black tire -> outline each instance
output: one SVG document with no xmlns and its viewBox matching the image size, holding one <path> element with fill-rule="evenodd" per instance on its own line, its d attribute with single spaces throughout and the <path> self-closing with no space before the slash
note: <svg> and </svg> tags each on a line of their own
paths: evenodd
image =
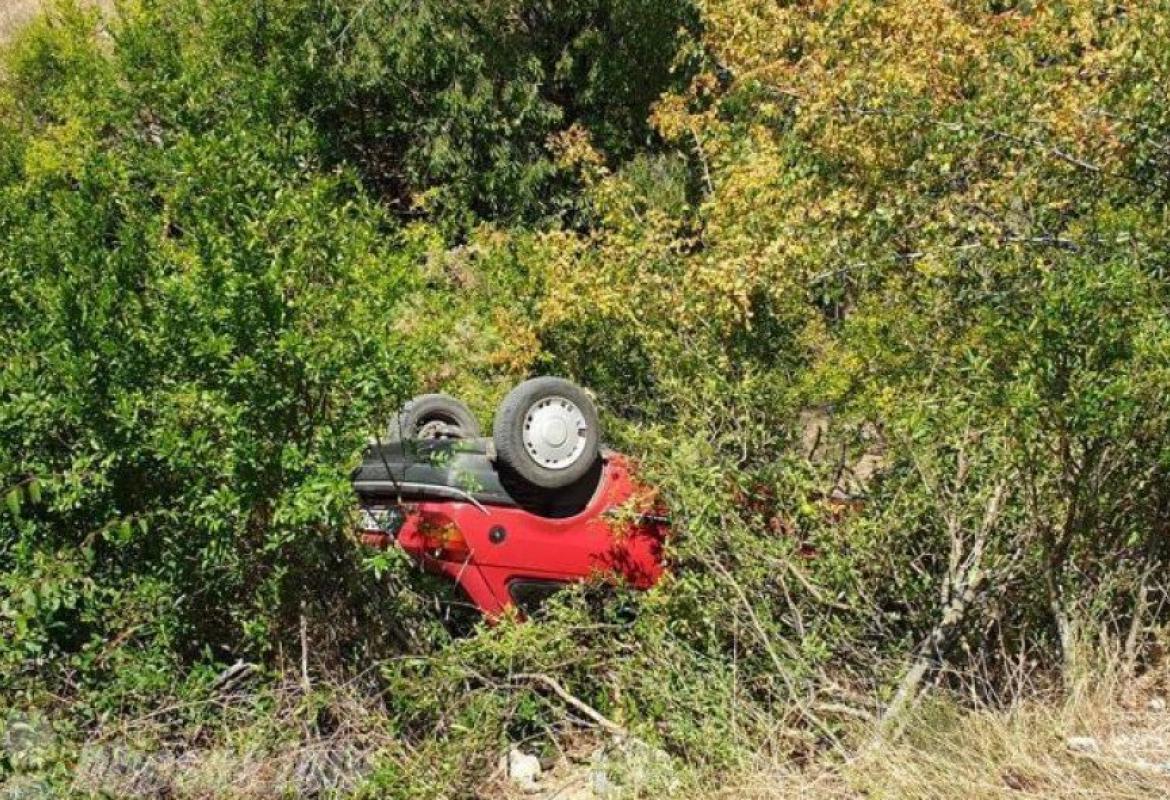
<svg viewBox="0 0 1170 800">
<path fill-rule="evenodd" d="M 444 394 L 424 394 L 415 397 L 406 403 L 390 422 L 388 434 L 391 441 L 448 438 L 469 439 L 481 437 L 481 430 L 479 424 L 466 404 L 451 396 Z"/>
<path fill-rule="evenodd" d="M 566 379 L 551 377 L 540 377 L 523 382 L 512 390 L 501 402 L 494 421 L 493 434 L 497 460 L 529 484 L 546 489 L 559 489 L 573 484 L 586 476 L 599 458 L 600 423 L 595 405 L 585 391 Z M 532 431 L 531 424 L 543 419 L 547 424 L 541 428 L 541 434 Z M 546 425 L 554 425 L 553 439 L 543 432 L 551 429 Z M 571 430 L 570 420 L 577 420 L 577 430 Z M 541 462 L 541 452 L 550 457 Z M 543 440 L 537 439 L 540 434 L 547 437 Z M 554 452 L 554 447 L 564 448 Z"/>
</svg>

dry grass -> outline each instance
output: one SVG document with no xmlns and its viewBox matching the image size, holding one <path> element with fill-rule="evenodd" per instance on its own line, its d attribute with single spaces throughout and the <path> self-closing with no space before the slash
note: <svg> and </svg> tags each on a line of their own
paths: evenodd
<svg viewBox="0 0 1170 800">
<path fill-rule="evenodd" d="M 1146 750 L 1133 747 L 1137 740 L 1161 739 L 1164 743 L 1170 734 L 1170 721 L 1165 714 L 1153 715 L 1099 707 L 1059 709 L 1038 705 L 1007 714 L 986 712 L 959 713 L 950 708 L 936 708 L 924 713 L 919 729 L 898 745 L 874 748 L 844 770 L 845 783 L 861 795 L 873 798 L 929 798 L 948 797 L 983 798 L 1163 798 L 1170 794 L 1170 769 L 1163 771 Z M 1092 737 L 1100 748 L 1093 752 L 1073 752 L 1066 744 L 1071 736 Z"/>
<path fill-rule="evenodd" d="M 756 765 L 722 785 L 651 748 L 636 749 L 597 730 L 565 738 L 557 764 L 540 781 L 541 793 L 529 794 L 510 784 L 503 767 L 479 783 L 480 797 L 591 800 L 595 795 L 598 752 L 606 750 L 612 797 L 668 797 L 777 800 L 936 800 L 941 797 L 977 800 L 1082 800 L 1089 798 L 1148 800 L 1170 797 L 1170 712 L 1164 704 L 1170 689 L 1170 667 L 1136 681 L 1118 679 L 1115 672 L 1093 672 L 1063 700 L 1045 699 L 1035 690 L 1009 710 L 964 708 L 952 700 L 930 700 L 913 712 L 897 741 L 875 739 L 873 730 L 855 729 L 852 741 L 859 743 L 848 757 L 833 754 L 802 768 L 786 763 Z M 386 761 L 407 767 L 411 752 L 388 728 L 385 708 L 359 690 L 336 685 L 327 690 L 328 701 L 306 703 L 298 685 L 292 681 L 272 699 L 271 712 L 254 715 L 248 692 L 222 697 L 216 724 L 172 729 L 163 721 L 176 710 L 161 709 L 144 721 L 119 723 L 90 742 L 78 766 L 72 789 L 85 796 L 204 798 L 346 796 Z M 1068 745 L 1071 737 L 1091 738 L 1094 746 L 1079 750 Z M 429 775 L 409 770 L 401 774 L 409 786 Z M 321 728 L 322 713 L 331 721 Z"/>
<path fill-rule="evenodd" d="M 920 712 L 907 735 L 900 742 L 875 744 L 847 761 L 822 762 L 803 769 L 781 764 L 703 791 L 684 779 L 675 791 L 663 791 L 663 781 L 638 787 L 627 783 L 619 797 L 685 797 L 691 800 L 880 800 L 1082 800 L 1102 798 L 1121 800 L 1162 800 L 1170 796 L 1170 713 L 1133 710 L 1083 701 L 1065 706 L 1035 703 L 1007 712 L 961 710 L 953 705 L 938 703 Z M 560 765 L 544 780 L 539 800 L 588 800 L 595 797 L 590 764 Z M 500 779 L 484 797 L 533 798 Z M 1100 748 L 1086 753 L 1069 750 L 1069 737 L 1092 736 Z"/>
<path fill-rule="evenodd" d="M 385 709 L 368 696 L 347 685 L 334 685 L 320 700 L 306 699 L 299 683 L 291 682 L 265 699 L 272 707 L 267 713 L 255 713 L 256 698 L 245 692 L 232 692 L 201 704 L 181 704 L 159 709 L 144 719 L 118 721 L 95 735 L 82 749 L 70 787 L 77 796 L 135 798 L 261 798 L 345 796 L 362 784 L 377 762 L 397 757 L 399 745 L 387 730 Z M 208 712 L 205 720 L 173 729 L 171 723 L 201 706 Z"/>
<path fill-rule="evenodd" d="M 712 796 L 722 798 L 861 800 L 936 800 L 943 797 L 970 800 L 1008 800 L 1110 798 L 1121 800 L 1151 800 L 1170 797 L 1170 713 L 1165 707 L 1170 671 L 1162 671 L 1138 681 L 1119 681 L 1109 675 L 1088 680 L 1064 702 L 1028 700 L 1009 710 L 969 710 L 941 700 L 919 709 L 898 742 L 876 742 L 843 763 L 819 764 L 801 772 L 783 767 L 762 773 Z"/>
<path fill-rule="evenodd" d="M 17 30 L 34 16 L 41 6 L 41 0 L 0 0 L 0 42 L 5 41 Z"/>
<path fill-rule="evenodd" d="M 1034 688 L 1020 692 L 1025 699 L 1009 710 L 968 709 L 951 700 L 934 700 L 915 710 L 897 741 L 876 739 L 873 729 L 856 729 L 852 738 L 858 744 L 848 756 L 831 755 L 802 768 L 790 763 L 758 764 L 719 786 L 677 764 L 664 764 L 665 774 L 647 768 L 641 785 L 622 782 L 625 793 L 615 797 L 678 797 L 690 800 L 867 800 L 1081 800 L 1103 798 L 1122 800 L 1162 800 L 1170 796 L 1170 712 L 1163 706 L 1170 691 L 1170 668 L 1135 681 L 1119 679 L 1112 665 L 1087 673 L 1080 688 L 1061 701 Z M 599 745 L 596 740 L 554 767 L 541 781 L 539 800 L 590 800 L 595 797 L 594 767 L 582 754 Z M 514 787 L 501 775 L 482 796 L 515 799 L 535 797 Z M 1095 746 L 1085 751 L 1069 745 L 1074 738 L 1090 738 Z"/>
<path fill-rule="evenodd" d="M 47 0 L 0 0 L 0 44 L 4 43 L 21 28 L 33 19 L 40 10 L 48 5 Z M 108 13 L 113 8 L 113 0 L 82 0 L 83 5 L 89 5 L 98 8 Z"/>
</svg>

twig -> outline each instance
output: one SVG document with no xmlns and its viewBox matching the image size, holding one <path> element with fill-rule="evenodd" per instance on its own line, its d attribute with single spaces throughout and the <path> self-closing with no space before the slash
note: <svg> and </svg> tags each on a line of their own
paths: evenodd
<svg viewBox="0 0 1170 800">
<path fill-rule="evenodd" d="M 234 664 L 225 669 L 216 677 L 211 686 L 212 690 L 226 694 L 233 691 L 259 670 L 257 665 L 238 659 Z"/>
<path fill-rule="evenodd" d="M 785 558 L 780 561 L 781 565 L 789 571 L 816 602 L 837 610 L 847 612 L 853 612 L 857 610 L 851 606 L 826 596 L 823 590 L 812 582 L 796 565 L 793 560 Z"/>
<path fill-rule="evenodd" d="M 713 183 L 707 159 L 698 133 L 692 124 L 690 128 L 690 132 L 694 142 L 694 149 L 702 168 L 706 192 L 706 196 L 710 197 L 714 192 Z"/>
<path fill-rule="evenodd" d="M 309 646 L 308 642 L 307 619 L 305 612 L 305 601 L 302 599 L 300 610 L 300 620 L 301 678 L 303 691 L 307 696 L 311 691 L 311 683 L 308 670 L 308 652 Z"/>
<path fill-rule="evenodd" d="M 758 638 L 771 660 L 780 678 L 801 715 L 824 735 L 838 750 L 843 749 L 839 739 L 829 726 L 810 708 L 808 703 L 801 700 L 800 695 L 792 677 L 772 645 L 772 639 L 767 633 L 743 589 L 728 570 L 713 555 L 708 554 L 708 563 L 715 569 L 733 590 L 739 599 Z M 785 645 L 794 660 L 800 660 L 799 655 L 790 644 L 781 639 L 781 643 Z"/>
<path fill-rule="evenodd" d="M 566 703 L 579 711 L 600 727 L 619 737 L 628 737 L 629 733 L 627 729 L 606 717 L 594 708 L 566 690 L 559 682 L 550 676 L 540 673 L 520 673 L 512 676 L 514 679 L 540 683 L 550 690 Z"/>
<path fill-rule="evenodd" d="M 1145 613 L 1148 605 L 1149 592 L 1148 579 L 1148 571 L 1143 577 L 1134 607 L 1133 616 L 1126 639 L 1124 649 L 1124 671 L 1127 677 L 1131 678 L 1135 675 L 1141 636 L 1143 631 Z"/>
</svg>

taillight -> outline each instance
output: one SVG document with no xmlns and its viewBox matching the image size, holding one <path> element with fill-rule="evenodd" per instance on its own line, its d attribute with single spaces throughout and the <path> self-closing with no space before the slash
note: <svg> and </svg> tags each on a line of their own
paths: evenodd
<svg viewBox="0 0 1170 800">
<path fill-rule="evenodd" d="M 397 507 L 386 508 L 363 508 L 361 514 L 358 525 L 358 533 L 363 543 L 369 546 L 378 547 L 386 547 L 390 545 L 398 534 L 405 520 L 405 515 L 402 509 Z"/>
<path fill-rule="evenodd" d="M 419 528 L 419 533 L 427 554 L 434 558 L 449 561 L 462 561 L 470 555 L 470 549 L 460 529 L 446 516 L 432 513 L 424 516 Z"/>
</svg>

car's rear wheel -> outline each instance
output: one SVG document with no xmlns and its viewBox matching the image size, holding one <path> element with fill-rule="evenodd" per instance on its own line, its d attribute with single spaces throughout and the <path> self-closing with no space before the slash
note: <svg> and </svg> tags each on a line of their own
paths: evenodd
<svg viewBox="0 0 1170 800">
<path fill-rule="evenodd" d="M 480 426 L 469 408 L 459 400 L 447 394 L 422 394 L 408 401 L 390 422 L 388 435 L 391 440 L 453 439 L 471 439 L 481 436 Z"/>
<path fill-rule="evenodd" d="M 503 400 L 497 411 L 493 431 L 497 459 L 532 485 L 543 488 L 561 488 L 572 484 L 589 472 L 599 456 L 600 424 L 595 404 L 583 390 L 568 380 L 551 377 L 542 377 L 526 381 L 513 389 Z"/>
</svg>

